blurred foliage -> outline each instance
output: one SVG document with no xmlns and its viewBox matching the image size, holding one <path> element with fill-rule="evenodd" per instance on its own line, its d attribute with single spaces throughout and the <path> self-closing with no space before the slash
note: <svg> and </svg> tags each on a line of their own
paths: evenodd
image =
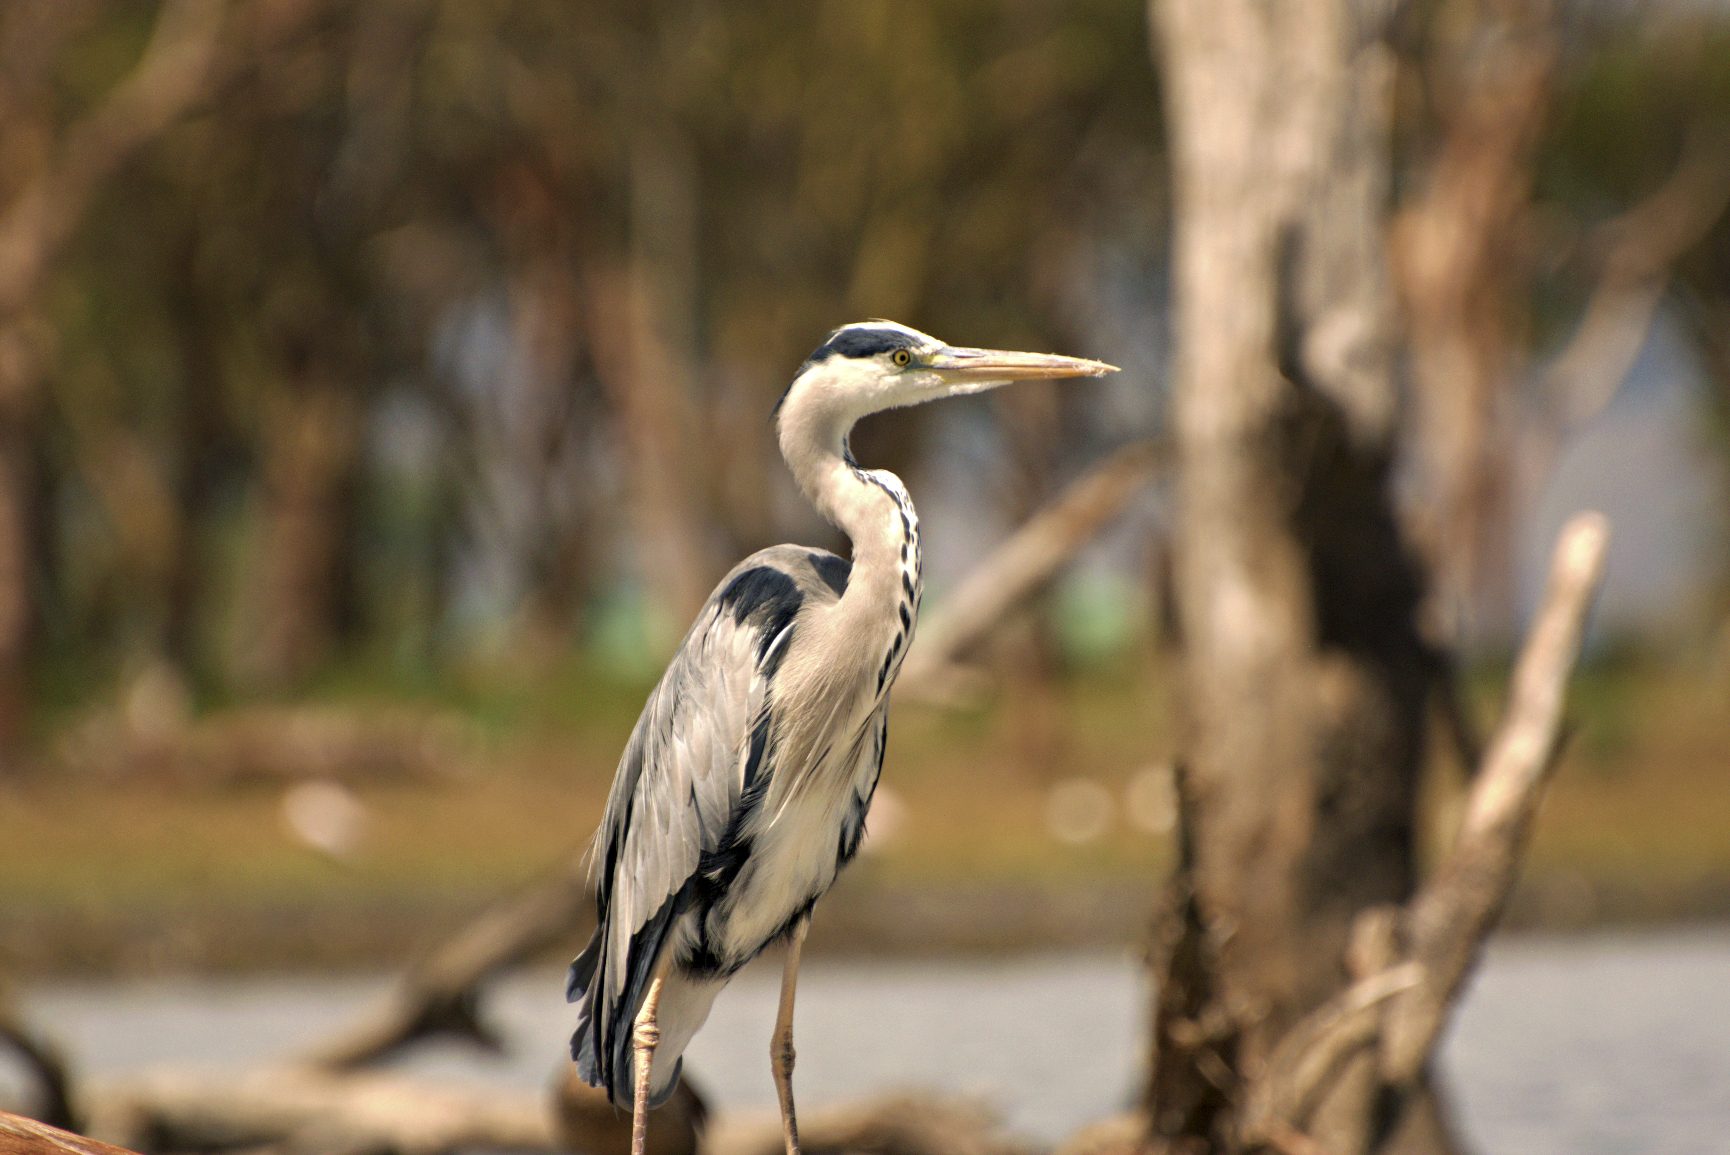
<svg viewBox="0 0 1730 1155">
<path fill-rule="evenodd" d="M 837 322 L 867 315 L 910 316 L 935 329 L 1040 346 L 1074 325 L 1088 250 L 1125 234 L 1156 237 L 1158 113 L 1137 10 L 1118 4 L 601 4 L 416 2 L 306 3 L 290 31 L 272 30 L 295 5 L 231 4 L 214 90 L 100 193 L 57 266 L 45 298 L 58 346 L 42 428 L 44 553 L 39 573 L 48 652 L 89 672 L 167 657 L 208 693 L 296 684 L 337 654 L 383 650 L 410 673 L 479 627 L 505 631 L 500 646 L 556 650 L 629 571 L 633 479 L 618 446 L 662 455 L 650 467 L 676 475 L 709 568 L 775 537 L 766 416 L 793 365 Z M 151 30 L 141 5 L 84 5 L 42 83 L 58 131 L 103 100 Z M 653 374 L 660 412 L 636 412 Z"/>
<path fill-rule="evenodd" d="M 55 337 L 29 428 L 37 483 L 32 501 L 35 690 L 43 703 L 76 704 L 149 664 L 177 669 L 204 703 L 323 685 L 429 687 L 566 664 L 573 649 L 642 657 L 627 673 L 644 677 L 690 598 L 744 551 L 794 534 L 824 534 L 773 468 L 766 417 L 793 366 L 835 323 L 883 314 L 982 344 L 1095 348 L 1107 315 L 1152 306 L 1157 284 L 1121 285 L 1125 252 L 1144 283 L 1159 278 L 1166 226 L 1159 98 L 1140 4 L 882 0 L 801 4 L 515 0 L 228 0 L 205 92 L 102 185 L 56 258 L 34 305 Z M 1698 16 L 1650 22 L 1601 16 L 1572 24 L 1535 183 L 1556 214 L 1540 288 L 1571 311 L 1580 274 L 1573 239 L 1660 181 L 1690 127 L 1730 128 L 1730 26 Z M 6 80 L 2 174 L 52 166 L 56 149 L 123 87 L 167 7 L 96 0 L 17 0 L 0 15 L 7 42 L 32 46 Z M 997 419 L 1052 442 L 1043 471 L 1071 471 L 1117 428 L 1040 398 L 998 402 Z M 1730 302 L 1730 227 L 1722 223 L 1677 272 L 1704 316 Z M 916 475 L 938 452 L 919 433 L 927 415 L 893 415 L 868 435 L 872 458 Z M 1430 128 L 1412 116 L 1401 153 L 1420 164 Z M 1011 506 L 1044 487 L 1043 475 L 1006 487 Z M 0 174 L 0 213 L 21 186 Z"/>
</svg>

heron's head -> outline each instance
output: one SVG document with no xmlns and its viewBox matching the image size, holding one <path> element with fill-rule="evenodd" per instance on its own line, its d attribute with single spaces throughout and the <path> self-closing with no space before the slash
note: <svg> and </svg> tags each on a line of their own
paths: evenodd
<svg viewBox="0 0 1730 1155">
<path fill-rule="evenodd" d="M 849 425 L 868 414 L 943 398 L 986 391 L 1021 379 L 1095 377 L 1115 371 L 1115 367 L 1098 361 L 1046 354 L 951 346 L 927 334 L 895 322 L 879 320 L 847 325 L 833 331 L 802 365 L 776 410 L 783 423 L 796 413 Z"/>
</svg>

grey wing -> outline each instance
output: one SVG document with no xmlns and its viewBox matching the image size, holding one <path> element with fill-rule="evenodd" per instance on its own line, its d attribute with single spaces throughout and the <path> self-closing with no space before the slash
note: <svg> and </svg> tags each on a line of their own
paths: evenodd
<svg viewBox="0 0 1730 1155">
<path fill-rule="evenodd" d="M 629 1030 L 681 900 L 706 855 L 719 850 L 766 753 L 773 679 L 810 586 L 796 566 L 788 566 L 783 547 L 753 556 L 730 573 L 707 603 L 647 703 L 622 757 L 595 845 L 599 923 L 593 940 L 572 966 L 567 997 L 582 1004 L 571 1049 L 583 1076 L 593 1085 L 613 1087 L 615 1074 L 625 1071 Z"/>
</svg>

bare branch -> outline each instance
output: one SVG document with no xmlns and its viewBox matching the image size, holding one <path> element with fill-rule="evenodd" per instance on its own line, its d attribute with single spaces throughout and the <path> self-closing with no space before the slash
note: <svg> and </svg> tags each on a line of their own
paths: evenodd
<svg viewBox="0 0 1730 1155">
<path fill-rule="evenodd" d="M 465 1036 L 489 1048 L 497 1048 L 497 1037 L 479 1016 L 480 988 L 485 982 L 582 925 L 588 915 L 589 893 L 581 861 L 575 856 L 535 886 L 489 907 L 405 974 L 394 991 L 369 1010 L 355 1026 L 306 1058 L 312 1065 L 340 1071 L 371 1064 L 416 1041 L 439 1034 Z"/>
<path fill-rule="evenodd" d="M 0 1111 L 0 1151 L 8 1155 L 137 1155 L 130 1150 L 99 1141 L 28 1118 Z"/>
<path fill-rule="evenodd" d="M 1065 489 L 971 571 L 944 601 L 943 609 L 920 623 L 920 636 L 897 683 L 902 692 L 929 693 L 942 674 L 983 641 L 1013 609 L 1045 587 L 1073 555 L 1117 515 L 1154 474 L 1160 462 L 1159 451 L 1151 442 L 1138 442 L 1122 448 Z"/>
<path fill-rule="evenodd" d="M 1375 1043 L 1381 1034 L 1383 1006 L 1394 997 L 1417 987 L 1424 980 L 1421 968 L 1416 963 L 1405 963 L 1357 982 L 1303 1020 L 1283 1039 L 1269 1066 L 1277 1075 L 1256 1083 L 1244 1115 L 1247 1132 L 1272 1135 L 1283 1119 L 1302 1126 L 1336 1073 L 1349 1058 Z"/>
<path fill-rule="evenodd" d="M 1252 1140 L 1276 1146 L 1276 1134 L 1300 1133 L 1346 1061 L 1379 1043 L 1381 1082 L 1400 1087 L 1420 1075 L 1453 1003 L 1511 889 L 1530 823 L 1560 744 L 1566 685 L 1580 648 L 1587 612 L 1600 582 L 1609 533 L 1605 517 L 1587 512 L 1569 521 L 1556 548 L 1546 597 L 1517 664 L 1506 713 L 1474 778 L 1466 819 L 1450 854 L 1431 881 L 1405 908 L 1370 908 L 1359 916 L 1350 963 L 1359 980 L 1298 1022 L 1284 1037 L 1246 1097 L 1244 1130 Z"/>
<path fill-rule="evenodd" d="M 91 1131 L 135 1145 L 149 1144 L 153 1149 L 194 1150 L 270 1147 L 296 1151 L 362 1151 L 420 1155 L 459 1150 L 548 1151 L 555 1149 L 552 1117 L 542 1093 L 476 1089 L 377 1072 L 335 1074 L 303 1067 L 260 1067 L 237 1074 L 159 1069 L 115 1085 L 91 1087 Z"/>
<path fill-rule="evenodd" d="M 74 1106 L 70 1074 L 65 1060 L 58 1047 L 27 1024 L 12 999 L 0 992 L 0 1044 L 8 1047 L 21 1058 L 39 1085 L 40 1101 L 34 1105 L 35 1114 L 45 1123 L 71 1128 L 77 1126 L 78 1120 Z"/>
<path fill-rule="evenodd" d="M 1470 794 L 1465 819 L 1448 858 L 1408 906 L 1409 957 L 1423 968 L 1424 981 L 1389 1008 L 1383 1036 L 1383 1076 L 1390 1084 L 1403 1084 L 1420 1074 L 1458 991 L 1475 962 L 1511 888 L 1543 784 L 1554 765 L 1563 731 L 1562 718 L 1568 679 L 1579 652 L 1587 614 L 1600 583 L 1609 536 L 1609 523 L 1600 513 L 1577 514 L 1564 529 L 1556 549 L 1544 602 L 1517 664 L 1506 713 L 1491 742 Z"/>
<path fill-rule="evenodd" d="M 193 104 L 203 91 L 226 9 L 225 0 L 171 0 L 162 7 L 149 42 L 138 64 L 96 110 L 67 130 L 59 156 L 23 188 L 0 222 L 0 314 L 14 312 L 30 297 L 46 266 L 77 227 L 89 202 L 104 181 Z"/>
<path fill-rule="evenodd" d="M 1591 244 L 1599 250 L 1602 272 L 1573 335 L 1544 371 L 1541 396 L 1549 399 L 1562 429 L 1574 427 L 1598 413 L 1619 388 L 1643 345 L 1669 284 L 1671 266 L 1711 230 L 1730 203 L 1730 140 L 1712 130 L 1697 127 L 1688 137 L 1679 164 L 1663 185 L 1639 203 L 1596 229 Z"/>
</svg>

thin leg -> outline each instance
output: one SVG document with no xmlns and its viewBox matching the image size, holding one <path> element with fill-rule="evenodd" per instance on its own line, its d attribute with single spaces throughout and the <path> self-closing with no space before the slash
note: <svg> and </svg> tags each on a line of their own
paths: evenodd
<svg viewBox="0 0 1730 1155">
<path fill-rule="evenodd" d="M 800 1151 L 791 1080 L 795 1059 L 792 1024 L 797 978 L 802 946 L 808 928 L 809 918 L 800 920 L 790 935 L 785 961 L 777 1022 L 771 1044 L 771 1057 L 783 1124 L 786 1155 L 799 1155 Z"/>
<path fill-rule="evenodd" d="M 644 1155 L 646 1146 L 646 1132 L 652 1060 L 661 1035 L 657 1021 L 658 1005 L 662 990 L 663 980 L 659 973 L 652 980 L 645 998 L 634 1023 L 633 1036 L 634 1081 L 631 1155 Z"/>
</svg>

